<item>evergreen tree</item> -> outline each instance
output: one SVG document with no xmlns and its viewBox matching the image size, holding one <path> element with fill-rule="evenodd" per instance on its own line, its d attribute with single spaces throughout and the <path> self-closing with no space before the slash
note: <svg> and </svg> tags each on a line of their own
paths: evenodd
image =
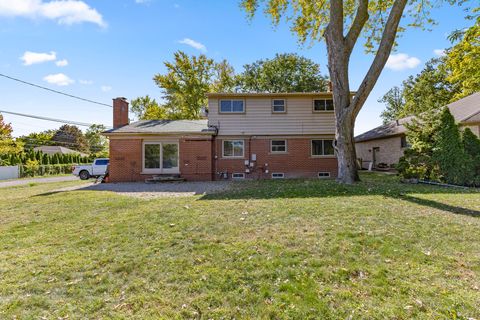
<svg viewBox="0 0 480 320">
<path fill-rule="evenodd" d="M 442 112 L 440 118 L 440 124 L 437 134 L 436 132 L 435 142 L 433 146 L 433 155 L 432 159 L 434 162 L 438 179 L 447 183 L 462 185 L 473 182 L 473 176 L 472 163 L 465 152 L 459 129 L 455 122 L 454 118 L 447 107 Z"/>
<path fill-rule="evenodd" d="M 463 131 L 462 138 L 463 146 L 466 153 L 473 165 L 475 177 L 476 184 L 480 183 L 480 140 L 468 127 Z"/>
</svg>

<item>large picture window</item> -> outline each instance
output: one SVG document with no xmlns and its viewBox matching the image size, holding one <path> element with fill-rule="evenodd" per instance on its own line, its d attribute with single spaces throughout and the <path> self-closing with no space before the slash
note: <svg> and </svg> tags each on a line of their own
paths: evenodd
<svg viewBox="0 0 480 320">
<path fill-rule="evenodd" d="M 315 99 L 313 102 L 313 111 L 316 112 L 329 111 L 333 111 L 334 109 L 333 100 L 331 99 Z"/>
<path fill-rule="evenodd" d="M 220 112 L 223 113 L 241 113 L 245 112 L 244 101 L 245 100 L 220 100 Z"/>
<path fill-rule="evenodd" d="M 334 155 L 334 153 L 333 140 L 325 140 L 321 139 L 323 140 L 313 140 L 311 141 L 312 147 L 311 145 L 312 151 L 312 156 L 327 156 Z"/>
<path fill-rule="evenodd" d="M 177 173 L 179 170 L 179 154 L 178 143 L 174 142 L 144 142 L 143 167 L 144 173 Z"/>
<path fill-rule="evenodd" d="M 244 140 L 224 140 L 223 143 L 223 157 L 244 157 Z"/>
</svg>

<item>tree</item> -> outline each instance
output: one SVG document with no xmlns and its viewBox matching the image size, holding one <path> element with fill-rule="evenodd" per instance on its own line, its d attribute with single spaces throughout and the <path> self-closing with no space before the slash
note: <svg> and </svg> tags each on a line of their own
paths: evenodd
<svg viewBox="0 0 480 320">
<path fill-rule="evenodd" d="M 343 183 L 352 183 L 359 180 L 356 162 L 356 155 L 353 136 L 355 120 L 370 93 L 377 81 L 395 43 L 398 31 L 402 31 L 404 27 L 398 27 L 408 0 L 381 1 L 377 0 L 360 0 L 344 1 L 340 0 L 320 1 L 290 0 L 241 0 L 241 5 L 252 18 L 262 1 L 267 3 L 265 13 L 271 17 L 274 24 L 278 24 L 282 18 L 293 22 L 292 31 L 298 35 L 300 41 L 304 42 L 308 39 L 315 41 L 325 38 L 327 48 L 329 73 L 333 88 L 333 98 L 335 106 L 336 124 L 336 133 L 335 146 L 338 162 L 338 180 Z M 352 52 L 362 33 L 366 36 L 365 43 L 368 51 L 374 51 L 374 44 L 378 43 L 373 61 L 354 96 L 351 95 L 349 79 L 349 63 Z M 430 1 L 411 0 L 407 12 L 410 17 L 409 26 L 420 26 L 434 22 L 428 16 L 428 9 L 437 4 Z M 456 0 L 450 0 L 451 4 Z"/>
<path fill-rule="evenodd" d="M 95 154 L 99 157 L 103 157 L 108 155 L 108 139 L 104 136 L 100 134 L 107 129 L 103 124 L 93 124 L 86 130 L 85 137 L 88 143 L 89 149 L 89 154 Z M 66 163 L 71 163 L 70 161 Z"/>
<path fill-rule="evenodd" d="M 456 100 L 480 91 L 480 16 L 477 16 L 476 20 L 473 26 L 463 32 L 457 37 L 455 37 L 455 33 L 450 39 L 455 40 L 459 37 L 461 38 L 460 42 L 447 51 L 447 55 L 445 63 L 445 68 L 448 73 L 448 81 L 457 86 L 460 89 L 455 93 L 454 98 Z M 478 7 L 475 11 L 479 11 Z"/>
<path fill-rule="evenodd" d="M 274 59 L 259 60 L 244 66 L 244 71 L 238 77 L 240 90 L 244 92 L 315 92 L 326 91 L 326 82 L 325 78 L 320 71 L 320 65 L 309 59 L 293 53 L 289 54 L 277 54 Z"/>
<path fill-rule="evenodd" d="M 400 87 L 395 86 L 386 93 L 382 98 L 377 101 L 386 104 L 386 108 L 381 114 L 381 118 L 383 119 L 383 123 L 386 124 L 392 121 L 400 118 L 399 116 L 402 111 L 404 107 L 405 103 L 403 95 L 403 91 Z"/>
<path fill-rule="evenodd" d="M 48 130 L 36 133 L 30 133 L 30 134 L 19 137 L 18 140 L 23 141 L 26 149 L 31 149 L 37 146 L 48 145 L 53 145 L 52 140 L 54 134 L 55 134 L 56 130 Z"/>
<path fill-rule="evenodd" d="M 462 141 L 465 152 L 470 159 L 473 165 L 476 178 L 477 185 L 480 181 L 480 140 L 469 128 L 465 128 L 462 134 Z"/>
<path fill-rule="evenodd" d="M 437 168 L 437 173 L 439 180 L 449 183 L 461 185 L 473 182 L 473 176 L 472 163 L 467 156 L 464 149 L 459 129 L 455 121 L 448 108 L 444 108 L 440 117 L 440 123 L 433 147 L 433 152 L 432 159 Z"/>
<path fill-rule="evenodd" d="M 83 133 L 79 128 L 73 125 L 69 125 L 65 124 L 60 127 L 55 133 L 52 138 L 51 141 L 75 150 L 83 152 L 88 152 L 88 142 Z"/>
<path fill-rule="evenodd" d="M 174 62 L 164 62 L 167 72 L 164 74 L 156 74 L 153 79 L 158 86 L 162 89 L 162 98 L 165 103 L 159 104 L 155 99 L 151 99 L 148 95 L 144 97 L 138 97 L 132 101 L 132 110 L 139 118 L 144 120 L 151 119 L 200 119 L 202 116 L 202 109 L 206 107 L 207 103 L 206 94 L 211 91 L 216 92 L 230 92 L 235 88 L 234 68 L 225 60 L 218 63 L 202 54 L 199 56 L 190 56 L 181 51 L 177 51 L 174 55 Z"/>
<path fill-rule="evenodd" d="M 12 136 L 13 130 L 11 124 L 5 122 L 2 114 L 0 114 L 0 155 L 4 155 L 12 153 L 21 153 L 23 150 L 23 144 L 19 141 L 14 140 Z"/>
</svg>

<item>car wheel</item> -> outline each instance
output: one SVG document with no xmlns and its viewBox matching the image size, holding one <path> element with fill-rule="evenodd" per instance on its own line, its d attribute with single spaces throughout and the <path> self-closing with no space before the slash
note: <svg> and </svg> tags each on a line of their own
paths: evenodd
<svg viewBox="0 0 480 320">
<path fill-rule="evenodd" d="M 84 170 L 80 172 L 79 175 L 80 179 L 83 180 L 88 180 L 90 177 L 89 173 L 87 172 L 89 171 Z"/>
</svg>

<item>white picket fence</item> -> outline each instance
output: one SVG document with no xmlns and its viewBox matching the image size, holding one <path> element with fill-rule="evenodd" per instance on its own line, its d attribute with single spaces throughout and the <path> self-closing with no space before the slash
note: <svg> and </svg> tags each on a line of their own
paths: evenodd
<svg viewBox="0 0 480 320">
<path fill-rule="evenodd" d="M 20 175 L 19 166 L 0 166 L 0 180 L 12 179 L 19 178 Z"/>
</svg>

